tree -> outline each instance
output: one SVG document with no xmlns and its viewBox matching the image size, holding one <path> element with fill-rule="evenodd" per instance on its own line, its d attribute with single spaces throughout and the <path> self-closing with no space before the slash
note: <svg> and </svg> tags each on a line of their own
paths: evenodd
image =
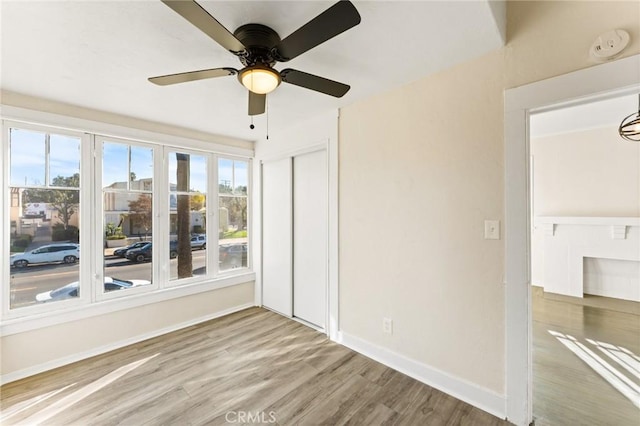
<svg viewBox="0 0 640 426">
<path fill-rule="evenodd" d="M 193 211 L 200 211 L 205 205 L 206 198 L 204 194 L 195 194 L 191 196 L 190 203 L 190 209 Z"/>
<path fill-rule="evenodd" d="M 143 228 L 145 232 L 145 239 L 152 227 L 152 200 L 150 195 L 144 194 L 140 194 L 137 200 L 131 201 L 128 204 L 132 221 L 137 228 Z"/>
<path fill-rule="evenodd" d="M 190 197 L 186 194 L 179 194 L 177 197 L 177 226 L 178 248 L 178 278 L 182 278 L 191 277 L 193 269 L 190 236 Z M 176 173 L 177 175 L 177 191 L 189 191 L 190 161 L 190 156 L 187 154 L 176 153 L 177 165 Z"/>
<path fill-rule="evenodd" d="M 247 197 L 229 196 L 222 196 L 220 199 L 220 207 L 226 208 L 228 212 L 229 224 L 232 224 L 236 226 L 238 230 L 242 230 L 247 223 Z"/>
<path fill-rule="evenodd" d="M 58 215 L 65 230 L 68 229 L 70 221 L 73 215 L 77 213 L 79 204 L 79 191 L 75 189 L 29 189 L 24 191 L 24 197 L 23 202 L 26 208 L 26 203 L 46 203 L 58 211 Z M 58 176 L 53 179 L 51 183 L 52 187 L 73 188 L 79 188 L 80 178 L 79 173 L 73 175 L 68 177 Z"/>
</svg>

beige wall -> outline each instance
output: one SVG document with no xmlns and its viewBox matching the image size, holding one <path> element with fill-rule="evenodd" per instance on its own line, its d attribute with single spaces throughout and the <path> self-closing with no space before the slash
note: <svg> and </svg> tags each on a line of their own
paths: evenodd
<svg viewBox="0 0 640 426">
<path fill-rule="evenodd" d="M 384 95 L 361 102 L 343 110 L 340 123 L 340 323 L 343 331 L 494 391 L 502 391 L 504 355 L 503 296 L 502 282 L 503 242 L 483 240 L 483 220 L 503 218 L 502 179 L 503 53 L 497 52 Z M 382 333 L 382 317 L 392 318 L 395 332 L 391 336 Z"/>
<path fill-rule="evenodd" d="M 507 11 L 507 35 L 505 79 L 507 88 L 515 87 L 589 67 L 595 64 L 589 60 L 588 50 L 597 37 L 604 32 L 615 29 L 623 29 L 630 33 L 630 44 L 619 58 L 631 56 L 640 52 L 640 1 L 560 1 L 509 1 Z"/>
<path fill-rule="evenodd" d="M 503 90 L 595 65 L 588 60 L 588 48 L 600 32 L 621 27 L 630 32 L 633 43 L 623 56 L 640 53 L 640 3 L 596 2 L 509 2 L 507 47 L 498 51 L 395 90 L 342 108 L 340 123 L 340 326 L 343 332 L 442 371 L 450 375 L 498 393 L 504 393 L 505 341 L 503 271 L 504 256 L 503 241 L 483 240 L 483 220 L 503 218 L 504 199 Z M 395 329 L 392 335 L 382 333 L 382 317 L 392 317 Z"/>
<path fill-rule="evenodd" d="M 102 348 L 112 349 L 119 344 L 141 336 L 147 336 L 155 333 L 159 330 L 168 329 L 180 324 L 185 324 L 216 313 L 228 311 L 234 308 L 253 303 L 254 297 L 254 281 L 243 284 L 125 310 L 12 335 L 2 337 L 0 341 L 0 374 L 5 375 L 35 368 L 55 361 L 90 353 Z"/>
<path fill-rule="evenodd" d="M 617 127 L 612 126 L 532 139 L 530 147 L 534 162 L 533 187 L 533 216 L 575 216 L 640 217 L 640 144 L 623 141 L 618 134 Z"/>
</svg>

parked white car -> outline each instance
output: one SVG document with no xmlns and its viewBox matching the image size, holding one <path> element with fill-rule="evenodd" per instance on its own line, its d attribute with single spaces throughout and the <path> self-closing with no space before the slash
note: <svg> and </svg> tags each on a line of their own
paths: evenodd
<svg viewBox="0 0 640 426">
<path fill-rule="evenodd" d="M 199 249 L 206 249 L 206 235 L 203 235 L 199 234 L 197 235 L 193 235 L 190 240 L 191 248 L 194 249 L 198 248 Z"/>
<path fill-rule="evenodd" d="M 78 295 L 79 282 L 76 281 L 59 288 L 52 290 L 36 294 L 36 302 L 47 302 L 72 298 L 77 297 Z M 151 282 L 147 280 L 141 280 L 135 279 L 129 280 L 125 280 L 109 277 L 104 277 L 104 291 L 107 292 L 151 284 Z"/>
<path fill-rule="evenodd" d="M 42 246 L 36 249 L 22 253 L 11 255 L 10 264 L 12 267 L 23 268 L 31 264 L 54 263 L 62 262 L 71 264 L 77 262 L 80 256 L 79 251 L 79 245 L 74 243 L 56 243 Z"/>
</svg>

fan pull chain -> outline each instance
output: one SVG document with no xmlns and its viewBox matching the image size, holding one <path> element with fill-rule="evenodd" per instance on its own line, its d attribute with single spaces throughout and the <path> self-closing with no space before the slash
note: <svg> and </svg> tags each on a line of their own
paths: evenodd
<svg viewBox="0 0 640 426">
<path fill-rule="evenodd" d="M 255 127 L 253 121 L 253 116 L 250 116 L 251 121 L 250 126 L 249 126 L 252 131 Z"/>
<path fill-rule="evenodd" d="M 270 139 L 269 138 L 269 98 L 267 95 L 266 104 L 266 140 Z"/>
</svg>

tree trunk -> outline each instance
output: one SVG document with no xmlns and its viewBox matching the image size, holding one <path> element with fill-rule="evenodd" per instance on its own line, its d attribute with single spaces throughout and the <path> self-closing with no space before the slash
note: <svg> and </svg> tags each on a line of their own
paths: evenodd
<svg viewBox="0 0 640 426">
<path fill-rule="evenodd" d="M 190 204 L 189 195 L 179 194 L 177 197 L 177 220 L 178 252 L 178 278 L 192 277 L 192 255 L 190 241 Z M 189 155 L 176 153 L 177 163 L 177 191 L 189 192 L 190 159 Z"/>
</svg>

